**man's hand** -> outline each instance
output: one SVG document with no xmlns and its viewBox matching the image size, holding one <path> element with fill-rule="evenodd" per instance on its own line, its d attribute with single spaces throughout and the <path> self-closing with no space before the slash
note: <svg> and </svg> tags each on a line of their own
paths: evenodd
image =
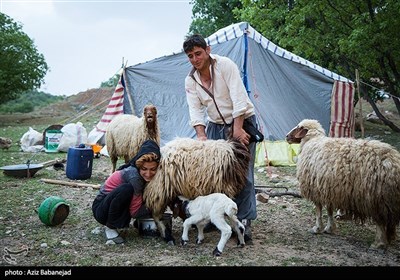
<svg viewBox="0 0 400 280">
<path fill-rule="evenodd" d="M 205 130 L 205 126 L 202 125 L 198 125 L 194 127 L 196 132 L 197 139 L 201 141 L 203 141 L 207 140 L 207 136 Z"/>
<path fill-rule="evenodd" d="M 207 136 L 205 135 L 200 135 L 202 136 L 197 136 L 197 139 L 201 141 L 206 141 L 207 140 Z"/>
<path fill-rule="evenodd" d="M 233 134 L 233 138 L 235 138 L 239 140 L 242 144 L 246 146 L 249 145 L 250 137 L 250 135 L 246 133 L 246 131 L 242 128 L 238 129 L 235 129 Z"/>
</svg>

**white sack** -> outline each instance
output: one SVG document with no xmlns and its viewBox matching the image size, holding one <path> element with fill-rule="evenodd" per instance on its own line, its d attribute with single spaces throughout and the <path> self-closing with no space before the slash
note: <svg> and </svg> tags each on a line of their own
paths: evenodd
<svg viewBox="0 0 400 280">
<path fill-rule="evenodd" d="M 36 145 L 43 142 L 43 134 L 35 130 L 31 127 L 30 126 L 28 132 L 25 133 L 20 140 L 21 148 L 22 152 L 36 152 L 39 150 L 41 150 L 40 146 L 43 148 L 43 145 Z M 34 146 L 36 147 L 32 148 L 30 148 Z"/>
<path fill-rule="evenodd" d="M 75 147 L 81 144 L 86 144 L 87 140 L 87 132 L 85 128 L 83 126 L 81 122 L 77 122 L 75 125 L 75 123 L 71 123 L 64 126 L 61 130 L 63 134 L 60 139 L 60 142 L 58 147 L 58 151 L 67 152 L 70 147 Z"/>
</svg>

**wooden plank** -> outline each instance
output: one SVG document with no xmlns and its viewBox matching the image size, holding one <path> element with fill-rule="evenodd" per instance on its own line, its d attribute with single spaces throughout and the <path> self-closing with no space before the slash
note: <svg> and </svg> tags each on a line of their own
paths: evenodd
<svg viewBox="0 0 400 280">
<path fill-rule="evenodd" d="M 75 187 L 90 187 L 96 189 L 100 189 L 100 187 L 101 185 L 90 184 L 77 182 L 64 181 L 60 180 L 48 179 L 43 178 L 45 179 L 40 179 L 40 181 L 45 183 L 54 184 L 65 185 Z"/>
</svg>

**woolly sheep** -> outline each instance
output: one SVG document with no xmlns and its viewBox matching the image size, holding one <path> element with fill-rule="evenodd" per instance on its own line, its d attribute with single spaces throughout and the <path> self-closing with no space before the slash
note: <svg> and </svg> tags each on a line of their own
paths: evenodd
<svg viewBox="0 0 400 280">
<path fill-rule="evenodd" d="M 174 243 L 174 239 L 171 235 L 170 229 L 166 230 L 165 226 L 161 221 L 162 216 L 167 206 L 176 196 L 181 195 L 189 199 L 193 199 L 199 196 L 217 192 L 224 193 L 231 198 L 235 197 L 242 189 L 245 183 L 249 163 L 250 159 L 250 155 L 246 147 L 236 140 L 210 140 L 202 141 L 189 138 L 177 138 L 164 145 L 161 149 L 161 159 L 158 170 L 156 174 L 146 187 L 143 194 L 143 199 L 147 207 L 152 211 L 153 217 L 164 240 L 169 243 Z"/>
<path fill-rule="evenodd" d="M 146 105 L 143 110 L 143 114 L 140 118 L 136 116 L 128 114 L 118 115 L 111 121 L 107 129 L 106 136 L 106 143 L 107 149 L 112 165 L 112 172 L 116 171 L 116 165 L 119 157 L 123 157 L 126 163 L 137 154 L 140 147 L 144 141 L 150 139 L 156 141 L 160 146 L 160 131 L 157 116 L 157 108 L 153 105 Z"/>
<path fill-rule="evenodd" d="M 204 240 L 204 228 L 210 221 L 221 231 L 221 237 L 216 247 L 213 252 L 213 256 L 221 256 L 223 250 L 232 233 L 232 229 L 225 219 L 225 215 L 238 236 L 238 246 L 243 247 L 245 244 L 244 235 L 245 227 L 238 219 L 236 215 L 238 210 L 237 205 L 231 198 L 222 193 L 213 193 L 205 196 L 199 196 L 193 200 L 190 200 L 182 196 L 178 196 L 173 206 L 173 216 L 175 217 L 179 216 L 184 220 L 183 225 L 183 230 L 181 240 L 181 244 L 185 246 L 189 240 L 188 232 L 192 225 L 196 225 L 198 231 L 197 244 L 201 244 Z"/>
<path fill-rule="evenodd" d="M 347 138 L 333 138 L 325 136 L 325 131 L 317 120 L 304 119 L 285 136 L 288 143 L 300 143 L 300 152 L 297 164 L 297 176 L 302 196 L 313 202 L 316 207 L 316 224 L 312 229 L 312 233 L 321 233 L 323 228 L 322 215 L 322 207 L 327 207 L 328 219 L 327 224 L 323 231 L 327 233 L 332 233 L 336 232 L 336 226 L 333 211 L 338 208 L 354 219 L 361 221 L 372 220 L 376 225 L 376 233 L 375 240 L 371 246 L 372 249 L 385 249 L 396 237 L 396 227 L 399 223 L 400 219 L 400 153 L 388 144 L 375 140 L 371 140 Z"/>
</svg>

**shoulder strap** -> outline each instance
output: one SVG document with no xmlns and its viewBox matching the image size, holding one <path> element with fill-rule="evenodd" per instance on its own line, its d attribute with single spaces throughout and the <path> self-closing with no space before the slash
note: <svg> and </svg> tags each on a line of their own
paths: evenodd
<svg viewBox="0 0 400 280">
<path fill-rule="evenodd" d="M 221 112 L 220 111 L 213 94 L 205 87 L 195 79 L 194 74 L 194 72 L 197 70 L 193 67 L 189 75 L 197 84 L 201 86 L 204 91 L 211 97 L 216 107 L 217 111 L 222 119 L 223 122 L 226 126 L 227 124 Z M 214 67 L 212 62 L 212 71 Z M 213 76 L 212 77 L 213 79 Z"/>
</svg>

